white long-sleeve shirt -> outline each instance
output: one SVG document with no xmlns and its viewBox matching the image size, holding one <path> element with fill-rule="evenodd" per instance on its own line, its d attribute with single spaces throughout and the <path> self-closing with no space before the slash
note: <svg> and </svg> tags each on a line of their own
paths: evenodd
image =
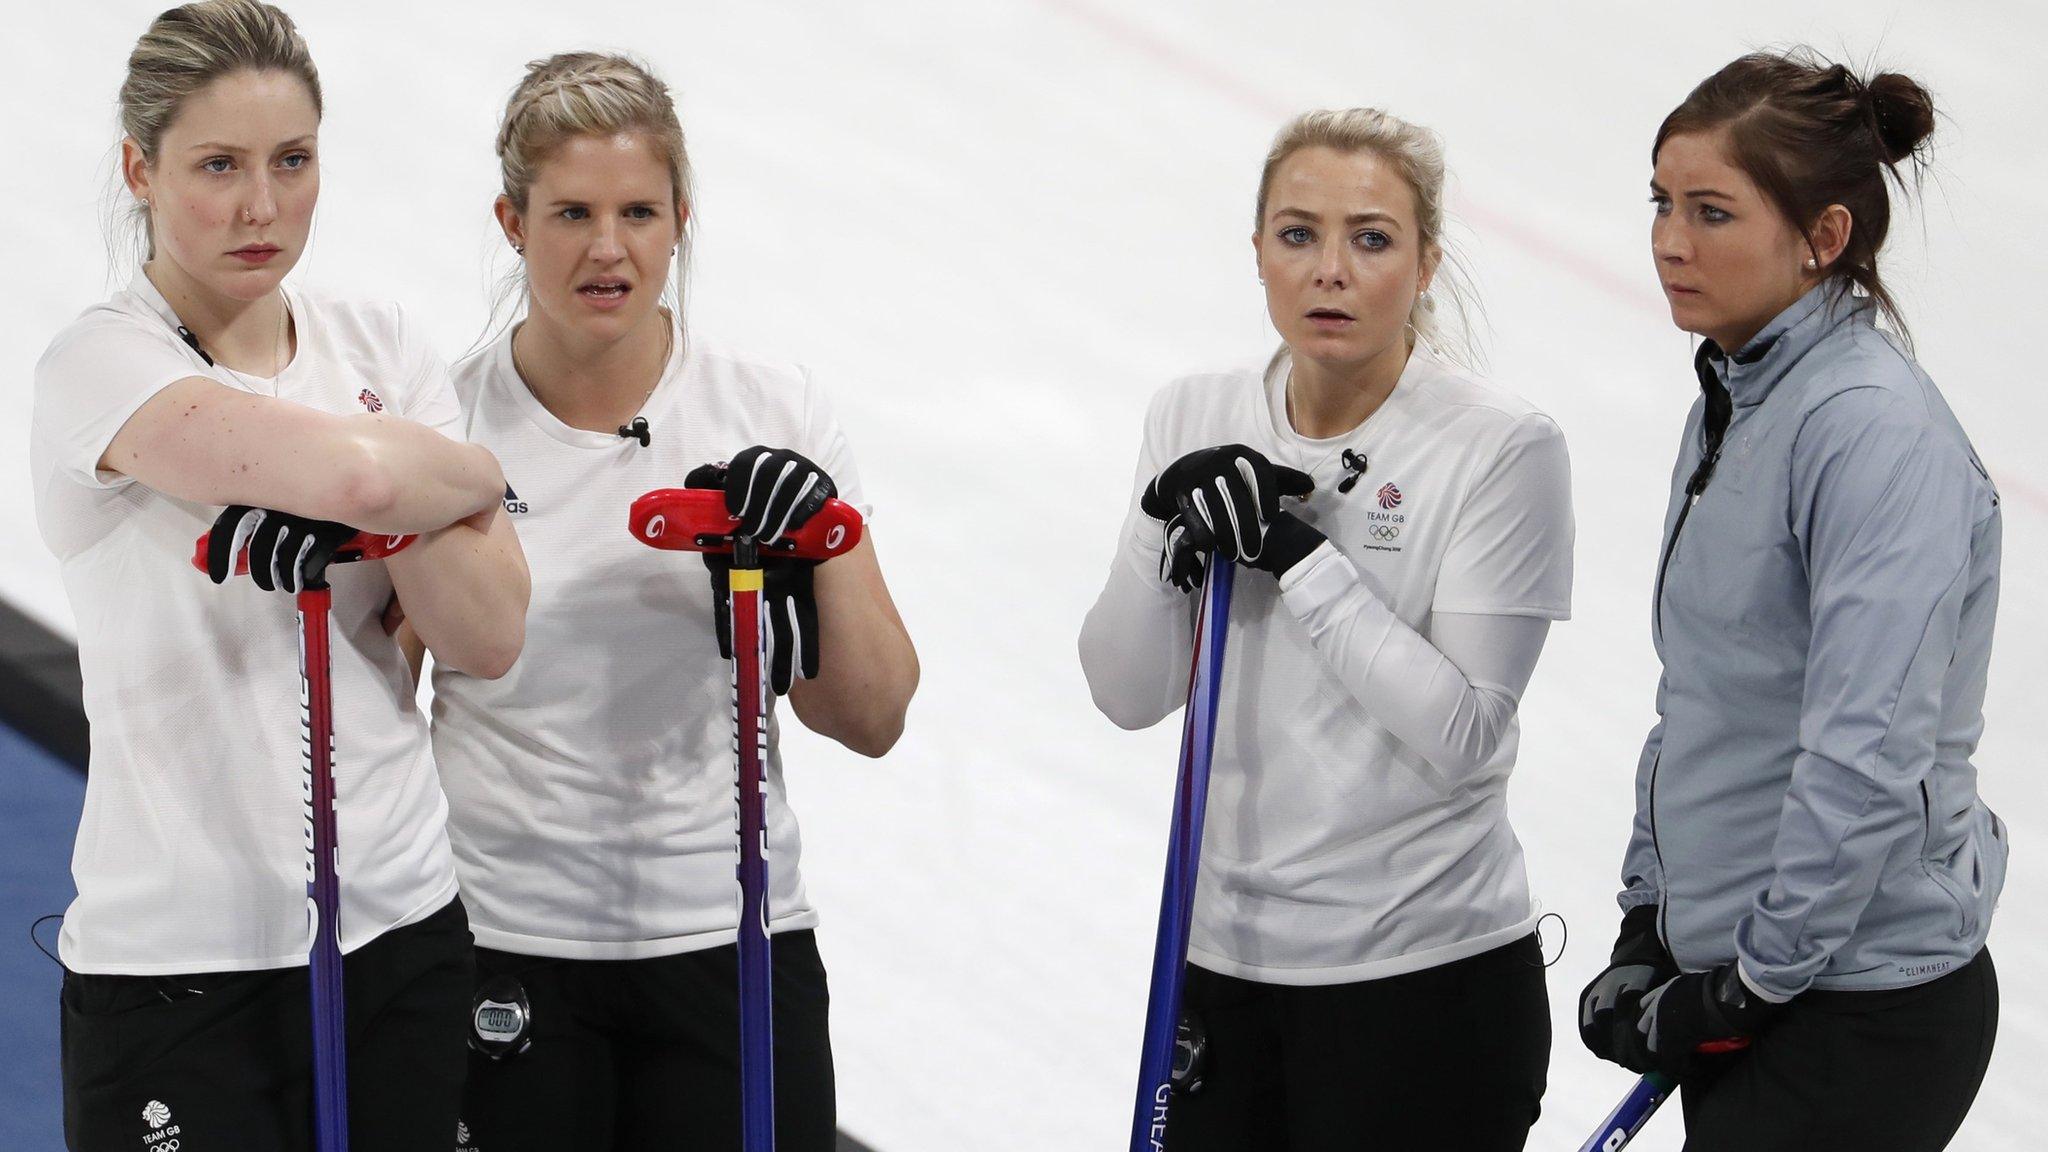
<svg viewBox="0 0 2048 1152">
<path fill-rule="evenodd" d="M 1190 960 L 1218 972 L 1279 984 L 1335 984 L 1426 968 L 1484 951 L 1527 934 L 1535 921 L 1520 849 L 1505 814 L 1505 785 L 1519 745 L 1515 711 L 1552 620 L 1568 617 L 1572 532 L 1568 461 L 1558 428 L 1537 410 L 1418 349 L 1388 401 L 1356 430 L 1324 441 L 1299 436 L 1285 419 L 1284 370 L 1264 380 L 1251 371 L 1185 379 L 1160 392 L 1149 411 L 1131 507 L 1109 580 L 1082 630 L 1081 655 L 1098 707 L 1123 727 L 1149 726 L 1184 704 L 1194 602 L 1158 578 L 1162 527 L 1137 508 L 1137 492 L 1170 461 L 1195 448 L 1241 442 L 1316 478 L 1316 493 L 1294 510 L 1330 540 L 1279 580 L 1251 571 L 1239 579 L 1233 601 Z M 1368 470 L 1350 493 L 1337 492 L 1344 448 L 1365 456 Z"/>
</svg>

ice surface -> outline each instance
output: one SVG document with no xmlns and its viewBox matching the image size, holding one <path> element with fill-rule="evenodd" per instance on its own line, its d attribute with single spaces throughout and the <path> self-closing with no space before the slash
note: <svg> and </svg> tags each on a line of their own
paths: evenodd
<svg viewBox="0 0 2048 1152">
<path fill-rule="evenodd" d="M 1126 1136 L 1171 788 L 1176 723 L 1126 735 L 1093 713 L 1072 642 L 1106 570 L 1148 394 L 1187 370 L 1261 362 L 1272 347 L 1247 243 L 1257 165 L 1274 128 L 1294 110 L 1380 104 L 1443 132 L 1457 177 L 1458 236 L 1486 305 L 1493 374 L 1555 415 L 1573 448 L 1579 530 L 1576 619 L 1556 628 L 1527 699 L 1513 810 L 1544 905 L 1569 919 L 1573 939 L 1551 978 L 1557 1041 L 1535 1149 L 1573 1149 L 1630 1082 L 1585 1054 L 1572 1036 L 1572 997 L 1605 956 L 1635 760 L 1655 684 L 1646 623 L 1664 487 L 1691 384 L 1688 340 L 1666 321 L 1647 257 L 1647 149 L 1657 122 L 1697 79 L 1748 47 L 1796 41 L 1901 67 L 1929 83 L 1945 112 L 1926 207 L 1895 222 L 1889 267 L 1927 364 L 1971 432 L 2007 498 L 2005 590 L 1980 763 L 1983 792 L 2008 821 L 2018 848 L 1993 937 L 2007 992 L 1998 1055 L 1958 1149 L 2037 1148 L 2048 1112 L 2024 1070 L 2048 1065 L 2048 940 L 2043 636 L 2048 636 L 2048 489 L 2036 444 L 2048 410 L 2036 365 L 2037 291 L 2048 275 L 2048 165 L 2038 144 L 2048 13 L 2037 3 L 1411 4 L 1134 4 L 1089 0 L 911 5 L 294 3 L 327 85 L 322 209 L 304 281 L 401 300 L 456 356 L 483 330 L 487 281 L 510 265 L 490 222 L 494 117 L 524 61 L 567 47 L 626 47 L 651 59 L 679 92 L 700 184 L 690 320 L 699 335 L 812 365 L 835 394 L 879 511 L 875 538 L 926 670 L 905 740 L 879 764 L 797 733 L 787 753 L 833 985 L 843 1124 L 886 1152 L 962 1147 L 1017 1152 L 1116 1147 Z M 0 452 L 23 497 L 0 504 L 0 593 L 68 631 L 69 609 L 36 533 L 24 480 L 31 364 L 51 333 L 108 287 L 97 212 L 110 170 L 114 94 L 128 47 L 165 0 L 25 7 L 10 18 L 1 194 L 8 357 L 0 369 Z M 1676 1116 L 1657 1121 L 1636 1147 L 1677 1149 Z"/>
</svg>

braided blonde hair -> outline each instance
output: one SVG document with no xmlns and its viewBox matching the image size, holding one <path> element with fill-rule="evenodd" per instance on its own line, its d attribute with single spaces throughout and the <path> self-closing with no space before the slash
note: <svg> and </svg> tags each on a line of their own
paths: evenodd
<svg viewBox="0 0 2048 1152">
<path fill-rule="evenodd" d="M 1445 236 L 1444 195 L 1447 171 L 1442 140 L 1429 129 L 1408 122 L 1377 108 L 1310 111 L 1299 115 L 1279 131 L 1264 161 L 1256 200 L 1255 231 L 1263 231 L 1269 191 L 1282 163 L 1300 151 L 1319 146 L 1347 154 L 1369 151 L 1388 163 L 1414 191 L 1422 251 L 1435 247 L 1441 255 L 1428 296 L 1419 296 L 1407 317 L 1419 340 L 1457 363 L 1474 368 L 1479 357 L 1473 342 L 1471 321 L 1478 304 L 1466 282 L 1463 262 Z M 1449 328 L 1440 321 L 1434 298 L 1447 299 L 1458 320 Z M 1283 344 L 1273 359 L 1274 367 L 1287 358 L 1290 350 Z"/>
<path fill-rule="evenodd" d="M 652 144 L 668 168 L 680 227 L 673 279 L 664 298 L 680 324 L 694 223 L 692 174 L 682 129 L 670 90 L 646 65 L 626 55 L 570 51 L 532 62 L 507 101 L 496 139 L 504 197 L 523 214 L 538 171 L 570 139 L 635 132 Z M 525 295 L 522 268 L 502 282 L 494 309 L 493 335 L 509 324 L 517 301 Z"/>
</svg>

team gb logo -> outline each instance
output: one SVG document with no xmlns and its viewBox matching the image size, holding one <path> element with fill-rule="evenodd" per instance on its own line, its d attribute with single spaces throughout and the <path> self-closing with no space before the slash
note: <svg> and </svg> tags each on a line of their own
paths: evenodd
<svg viewBox="0 0 2048 1152">
<path fill-rule="evenodd" d="M 357 398 L 369 413 L 380 413 L 385 406 L 377 393 L 368 388 L 364 388 Z"/>
<path fill-rule="evenodd" d="M 1401 490 L 1392 482 L 1388 482 L 1380 487 L 1377 492 L 1377 502 L 1381 508 L 1390 510 L 1399 506 L 1403 498 Z"/>
</svg>

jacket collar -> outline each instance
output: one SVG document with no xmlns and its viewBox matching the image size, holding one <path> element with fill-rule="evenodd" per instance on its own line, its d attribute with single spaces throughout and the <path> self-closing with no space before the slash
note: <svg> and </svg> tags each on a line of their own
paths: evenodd
<svg viewBox="0 0 2048 1152">
<path fill-rule="evenodd" d="M 1713 340 L 1702 341 L 1694 365 L 1705 388 L 1710 374 L 1726 388 L 1736 408 L 1746 408 L 1762 403 L 1775 387 L 1806 354 L 1840 325 L 1851 322 L 1870 323 L 1871 302 L 1852 295 L 1844 284 L 1832 279 L 1814 287 L 1778 315 L 1730 358 Z"/>
</svg>

